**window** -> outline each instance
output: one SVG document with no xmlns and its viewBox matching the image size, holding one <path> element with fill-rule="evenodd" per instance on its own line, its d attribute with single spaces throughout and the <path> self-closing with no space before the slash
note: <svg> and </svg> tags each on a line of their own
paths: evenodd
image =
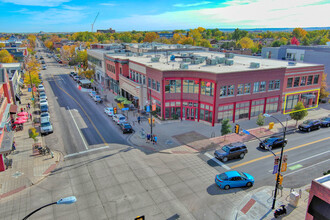
<svg viewBox="0 0 330 220">
<path fill-rule="evenodd" d="M 243 94 L 244 86 L 244 84 L 238 84 L 237 91 L 238 96 L 239 94 Z"/>
<path fill-rule="evenodd" d="M 246 83 L 244 89 L 244 94 L 250 94 L 250 90 L 251 84 L 250 83 Z"/>
<path fill-rule="evenodd" d="M 275 82 L 274 80 L 270 81 L 269 82 L 268 90 L 274 90 Z"/>
<path fill-rule="evenodd" d="M 260 92 L 262 92 L 266 90 L 266 81 L 262 81 L 261 83 L 260 81 Z"/>
<path fill-rule="evenodd" d="M 296 104 L 297 104 L 299 99 L 299 95 L 291 95 L 293 96 L 288 96 L 287 98 L 286 105 L 286 109 L 289 110 L 293 109 Z"/>
<path fill-rule="evenodd" d="M 312 75 L 308 76 L 308 78 L 307 85 L 311 85 L 313 80 L 313 76 Z"/>
<path fill-rule="evenodd" d="M 301 77 L 295 77 L 294 80 L 294 87 L 298 87 L 299 86 L 300 78 Z"/>
<path fill-rule="evenodd" d="M 154 79 L 152 79 L 152 89 L 154 89 L 155 91 L 156 87 L 156 83 Z"/>
<path fill-rule="evenodd" d="M 160 84 L 157 80 L 157 90 L 159 93 L 160 89 Z"/>
<path fill-rule="evenodd" d="M 218 122 L 220 122 L 224 119 L 229 119 L 230 121 L 233 120 L 233 109 L 234 105 L 232 104 L 228 105 L 219 106 L 218 111 Z"/>
<path fill-rule="evenodd" d="M 230 85 L 229 87 L 228 85 L 227 95 L 229 96 L 233 96 L 234 94 L 234 90 L 235 86 L 234 85 Z"/>
<path fill-rule="evenodd" d="M 313 84 L 318 84 L 319 75 L 315 75 L 314 77 L 314 81 Z"/>
<path fill-rule="evenodd" d="M 199 92 L 199 81 L 197 80 L 183 80 L 183 93 L 191 93 L 198 94 Z"/>
<path fill-rule="evenodd" d="M 226 86 L 221 86 L 220 91 L 220 97 L 233 96 L 234 94 L 234 87 L 235 89 L 234 85 L 228 85 Z"/>
<path fill-rule="evenodd" d="M 220 97 L 228 96 L 227 95 L 227 86 L 221 86 L 220 93 Z"/>
<path fill-rule="evenodd" d="M 214 94 L 214 83 L 209 82 L 205 81 L 201 81 L 201 93 L 202 95 L 213 96 Z"/>
<path fill-rule="evenodd" d="M 250 102 L 245 102 L 241 103 L 237 103 L 236 106 L 235 117 L 236 121 L 238 119 L 248 118 L 249 116 L 249 110 Z"/>
<path fill-rule="evenodd" d="M 300 59 L 300 61 L 303 61 L 304 59 L 304 54 L 301 54 Z"/>
<path fill-rule="evenodd" d="M 143 82 L 144 86 L 146 82 L 146 77 L 144 75 L 143 77 Z"/>
<path fill-rule="evenodd" d="M 181 93 L 181 80 L 165 80 L 165 93 Z"/>
<path fill-rule="evenodd" d="M 292 88 L 293 78 L 288 78 L 287 83 L 287 88 Z"/>
<path fill-rule="evenodd" d="M 305 86 L 306 84 L 306 76 L 303 76 L 301 79 L 300 86 Z"/>
<path fill-rule="evenodd" d="M 200 106 L 201 110 L 200 111 L 200 119 L 205 121 L 212 122 L 213 108 L 211 105 L 207 104 L 202 104 L 201 102 Z"/>
<path fill-rule="evenodd" d="M 259 92 L 259 82 L 255 82 L 254 85 L 253 91 L 254 93 Z"/>
<path fill-rule="evenodd" d="M 261 113 L 263 113 L 264 107 L 264 101 L 265 103 L 264 99 L 259 99 L 261 100 L 256 100 L 252 101 L 251 112 L 251 117 L 256 116 L 257 116 Z"/>
<path fill-rule="evenodd" d="M 280 80 L 275 80 L 275 87 L 276 91 L 278 89 L 280 89 Z"/>
<path fill-rule="evenodd" d="M 152 79 L 148 78 L 148 87 L 151 88 L 151 80 Z"/>
</svg>

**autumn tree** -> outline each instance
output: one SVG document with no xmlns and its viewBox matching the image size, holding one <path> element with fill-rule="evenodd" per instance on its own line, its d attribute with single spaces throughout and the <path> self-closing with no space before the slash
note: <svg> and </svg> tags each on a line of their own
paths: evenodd
<svg viewBox="0 0 330 220">
<path fill-rule="evenodd" d="M 81 64 L 83 69 L 86 70 L 88 68 L 87 55 L 87 51 L 85 50 L 81 50 L 83 51 L 78 51 L 76 57 L 76 61 Z"/>
<path fill-rule="evenodd" d="M 185 44 L 193 45 L 194 41 L 193 38 L 189 37 L 186 37 L 184 35 L 178 43 L 180 44 L 187 45 Z"/>
<path fill-rule="evenodd" d="M 0 48 L 6 47 L 5 46 L 5 44 L 4 43 L 0 43 Z"/>
<path fill-rule="evenodd" d="M 50 40 L 46 40 L 44 43 L 47 48 L 49 49 L 53 49 L 53 42 Z"/>
<path fill-rule="evenodd" d="M 307 31 L 301 28 L 294 28 L 292 32 L 292 35 L 298 39 L 300 39 L 306 36 L 307 35 Z"/>
<path fill-rule="evenodd" d="M 304 106 L 302 102 L 298 102 L 294 108 L 292 109 L 292 113 L 290 113 L 291 120 L 292 119 L 296 121 L 296 125 L 297 127 L 298 120 L 302 120 L 304 118 L 308 115 L 308 112 Z"/>
<path fill-rule="evenodd" d="M 238 41 L 242 38 L 246 36 L 247 36 L 248 32 L 243 30 L 241 30 L 237 28 L 232 34 L 232 39 L 236 40 L 237 41 Z"/>
<path fill-rule="evenodd" d="M 35 48 L 36 46 L 36 36 L 32 34 L 29 34 L 27 38 L 31 47 L 31 48 Z"/>
<path fill-rule="evenodd" d="M 199 42 L 199 46 L 210 48 L 213 46 L 211 45 L 209 40 L 205 39 L 203 39 Z"/>
<path fill-rule="evenodd" d="M 224 140 L 225 142 L 226 135 L 230 133 L 231 133 L 231 125 L 229 123 L 229 119 L 224 119 L 223 121 L 222 119 L 221 126 L 221 135 L 224 136 Z"/>
<path fill-rule="evenodd" d="M 320 97 L 318 98 L 323 99 L 324 99 L 328 97 L 329 96 L 329 92 L 327 90 L 327 74 L 323 73 L 321 83 L 320 93 Z"/>
<path fill-rule="evenodd" d="M 239 40 L 239 44 L 240 44 L 242 48 L 250 49 L 251 48 L 254 46 L 253 40 L 251 40 L 251 39 L 247 37 L 244 37 Z"/>
<path fill-rule="evenodd" d="M 197 45 L 202 38 L 202 34 L 200 33 L 199 29 L 192 29 L 194 30 L 190 30 L 188 34 L 190 35 L 188 35 L 191 39 L 192 37 L 193 42 L 192 45 Z"/>
<path fill-rule="evenodd" d="M 299 45 L 300 43 L 296 37 L 293 37 L 290 42 L 292 46 L 293 45 Z"/>
<path fill-rule="evenodd" d="M 0 50 L 0 63 L 11 63 L 15 62 L 15 61 L 12 55 L 6 50 Z"/>
<path fill-rule="evenodd" d="M 39 78 L 38 74 L 40 70 L 40 63 L 33 57 L 26 62 L 26 72 L 24 80 L 24 83 L 27 85 L 39 85 L 41 81 Z"/>
<path fill-rule="evenodd" d="M 146 34 L 144 40 L 144 42 L 152 42 L 156 40 L 158 37 L 159 39 L 159 35 L 157 33 L 153 32 L 149 32 L 147 33 Z"/>
</svg>

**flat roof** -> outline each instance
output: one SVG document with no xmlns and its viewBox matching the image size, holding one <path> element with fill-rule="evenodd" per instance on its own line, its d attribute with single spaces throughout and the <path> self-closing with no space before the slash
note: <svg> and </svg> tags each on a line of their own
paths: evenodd
<svg viewBox="0 0 330 220">
<path fill-rule="evenodd" d="M 266 59 L 259 57 L 242 55 L 234 54 L 234 58 L 228 58 L 229 60 L 233 60 L 233 65 L 218 64 L 214 65 L 206 65 L 206 61 L 200 64 L 191 64 L 191 62 L 183 62 L 188 64 L 188 69 L 180 69 L 180 65 L 182 62 L 182 58 L 176 58 L 174 62 L 169 60 L 172 55 L 179 56 L 186 54 L 188 57 L 190 53 L 195 56 L 206 57 L 210 59 L 215 59 L 216 57 L 223 58 L 225 57 L 225 53 L 218 52 L 204 51 L 175 51 L 170 55 L 166 56 L 165 52 L 150 53 L 146 53 L 142 56 L 138 56 L 133 53 L 133 56 L 128 56 L 125 54 L 108 54 L 107 56 L 114 58 L 125 59 L 146 65 L 147 66 L 163 71 L 169 71 L 174 70 L 187 71 L 192 70 L 210 72 L 218 74 L 232 72 L 264 70 L 278 68 L 291 68 L 304 67 L 319 66 L 319 64 L 297 63 L 294 65 L 289 65 L 289 61 L 276 60 L 270 59 Z M 251 68 L 249 64 L 252 62 L 261 64 L 259 68 Z M 152 62 L 151 58 L 156 56 L 160 56 L 159 62 Z"/>
</svg>

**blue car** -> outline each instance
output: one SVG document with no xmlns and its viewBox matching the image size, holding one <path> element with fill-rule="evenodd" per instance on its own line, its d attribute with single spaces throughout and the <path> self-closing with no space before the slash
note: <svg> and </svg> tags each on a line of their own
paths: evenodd
<svg viewBox="0 0 330 220">
<path fill-rule="evenodd" d="M 254 182 L 254 177 L 247 173 L 236 171 L 230 171 L 216 175 L 215 179 L 215 183 L 222 189 L 226 189 L 227 190 L 231 188 L 238 187 L 245 187 L 243 186 L 249 187 L 253 186 Z"/>
<path fill-rule="evenodd" d="M 300 131 L 305 131 L 310 132 L 312 130 L 320 129 L 321 127 L 321 122 L 318 120 L 308 120 L 304 121 L 302 124 L 301 123 L 298 127 Z"/>
<path fill-rule="evenodd" d="M 324 127 L 329 127 L 330 125 L 330 117 L 325 117 L 321 119 L 321 125 Z"/>
</svg>

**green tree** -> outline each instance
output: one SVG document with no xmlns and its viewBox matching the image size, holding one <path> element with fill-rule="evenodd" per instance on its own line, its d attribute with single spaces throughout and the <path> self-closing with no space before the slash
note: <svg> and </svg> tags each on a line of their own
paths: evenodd
<svg viewBox="0 0 330 220">
<path fill-rule="evenodd" d="M 209 41 L 210 40 L 205 39 L 201 39 L 203 40 L 200 40 L 199 46 L 210 48 L 212 47 L 212 46 Z"/>
<path fill-rule="evenodd" d="M 296 127 L 298 122 L 298 121 L 303 119 L 304 118 L 308 115 L 308 113 L 302 102 L 298 102 L 292 111 L 294 113 L 290 113 L 291 120 L 292 119 L 296 121 Z"/>
<path fill-rule="evenodd" d="M 327 74 L 323 73 L 321 83 L 320 93 L 320 97 L 318 98 L 323 99 L 324 99 L 328 97 L 329 96 L 329 92 L 327 90 Z"/>
<path fill-rule="evenodd" d="M 260 128 L 260 132 L 261 130 L 261 125 L 262 127 L 265 123 L 265 115 L 264 117 L 262 113 L 261 112 L 258 116 L 256 123 Z"/>
<path fill-rule="evenodd" d="M 243 30 L 241 30 L 237 28 L 237 30 L 236 28 L 232 35 L 232 39 L 236 40 L 237 41 L 244 37 L 248 35 L 248 32 Z"/>
<path fill-rule="evenodd" d="M 227 134 L 231 133 L 231 125 L 229 123 L 229 119 L 224 119 L 221 124 L 221 135 L 224 136 L 224 141 L 225 139 Z"/>
<path fill-rule="evenodd" d="M 0 63 L 11 63 L 15 62 L 13 56 L 6 50 L 1 50 L 0 53 Z"/>
<path fill-rule="evenodd" d="M 244 37 L 240 39 L 239 42 L 239 44 L 243 47 L 241 48 L 245 48 L 249 49 L 253 47 L 254 45 L 253 40 L 251 40 L 251 39 L 247 37 Z"/>
<path fill-rule="evenodd" d="M 40 133 L 36 132 L 36 128 L 30 128 L 29 131 L 29 138 L 32 138 L 36 144 L 37 140 L 38 142 L 38 138 L 36 138 L 40 135 L 38 134 Z"/>
<path fill-rule="evenodd" d="M 197 45 L 201 39 L 202 38 L 202 34 L 200 33 L 199 29 L 192 29 L 194 30 L 190 30 L 189 33 L 189 38 L 190 36 L 193 40 L 193 45 Z"/>
</svg>

